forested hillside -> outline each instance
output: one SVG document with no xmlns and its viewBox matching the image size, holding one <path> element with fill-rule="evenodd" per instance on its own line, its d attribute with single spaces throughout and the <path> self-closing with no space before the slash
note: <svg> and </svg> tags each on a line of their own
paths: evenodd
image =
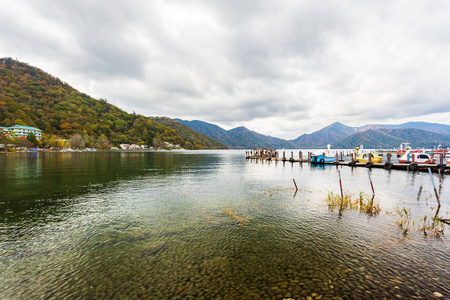
<svg viewBox="0 0 450 300">
<path fill-rule="evenodd" d="M 310 134 L 304 134 L 293 140 L 290 140 L 299 148 L 326 148 L 328 144 L 332 144 L 337 142 L 355 133 L 356 129 L 352 127 L 347 126 L 338 122 L 336 122 L 326 127 L 321 129 Z"/>
<path fill-rule="evenodd" d="M 162 124 L 175 130 L 182 137 L 185 142 L 185 149 L 197 149 L 205 147 L 209 149 L 224 149 L 228 148 L 227 146 L 210 137 L 195 131 L 192 129 L 170 118 L 164 117 L 154 117 L 152 119 Z"/>
<path fill-rule="evenodd" d="M 173 119 L 176 121 L 194 130 L 223 143 L 232 148 L 240 149 L 263 148 L 269 147 L 274 148 L 292 148 L 296 146 L 292 142 L 277 138 L 257 133 L 258 132 L 251 131 L 244 127 L 237 127 L 230 130 L 226 130 L 216 125 L 201 121 L 196 120 L 192 121 L 188 121 L 179 119 Z"/>
<path fill-rule="evenodd" d="M 1 58 L 0 63 L 0 126 L 27 125 L 42 129 L 48 140 L 53 135 L 68 139 L 76 134 L 82 135 L 85 141 L 93 141 L 103 136 L 107 138 L 112 144 L 117 145 L 122 143 L 163 146 L 166 142 L 185 146 L 186 142 L 175 130 L 144 116 L 134 113 L 128 113 L 109 103 L 104 99 L 97 100 L 76 90 L 56 77 L 50 75 L 39 69 L 9 58 Z M 209 148 L 199 140 L 196 145 L 197 149 Z"/>
</svg>

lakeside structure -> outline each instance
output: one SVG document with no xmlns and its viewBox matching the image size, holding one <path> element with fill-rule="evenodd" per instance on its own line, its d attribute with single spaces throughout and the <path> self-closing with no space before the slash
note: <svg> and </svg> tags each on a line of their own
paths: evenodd
<svg viewBox="0 0 450 300">
<path fill-rule="evenodd" d="M 362 163 L 358 162 L 355 151 L 336 151 L 334 162 L 316 163 L 311 162 L 311 157 L 314 153 L 307 151 L 307 157 L 303 158 L 303 152 L 299 150 L 298 159 L 294 159 L 294 152 L 290 151 L 290 157 L 286 157 L 286 151 L 282 151 L 282 156 L 279 157 L 280 153 L 276 150 L 272 149 L 255 149 L 247 151 L 245 156 L 247 160 L 279 161 L 292 163 L 297 162 L 302 163 L 304 162 L 321 165 L 342 165 L 354 167 L 383 168 L 388 170 L 392 169 L 412 171 L 424 171 L 429 169 L 435 172 L 450 172 L 450 160 L 447 160 L 448 156 L 445 152 L 435 152 L 431 149 L 431 156 L 436 159 L 436 163 L 418 163 L 413 160 L 407 163 L 397 163 L 392 160 L 392 156 L 395 155 L 390 152 L 386 153 L 386 161 L 379 163 L 372 163 L 370 155 L 368 163 Z M 345 156 L 350 157 L 350 159 L 344 159 Z"/>
<path fill-rule="evenodd" d="M 34 127 L 29 126 L 17 125 L 13 125 L 15 126 L 7 127 L 0 127 L 0 129 L 3 129 L 3 131 L 12 136 L 17 137 L 21 137 L 26 138 L 30 133 L 34 134 L 37 140 L 40 140 L 42 136 L 42 130 Z"/>
</svg>

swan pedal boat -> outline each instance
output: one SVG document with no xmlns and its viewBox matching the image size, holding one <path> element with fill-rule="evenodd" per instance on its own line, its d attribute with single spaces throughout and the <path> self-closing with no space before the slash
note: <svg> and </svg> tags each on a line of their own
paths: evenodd
<svg viewBox="0 0 450 300">
<path fill-rule="evenodd" d="M 374 163 L 381 163 L 382 161 L 382 157 L 371 152 L 362 153 L 358 155 L 359 150 L 359 146 L 355 148 L 357 156 L 356 159 L 356 160 L 361 163 L 368 163 L 369 161 L 369 154 L 371 157 L 371 162 Z"/>
<path fill-rule="evenodd" d="M 407 153 L 400 157 L 399 159 L 399 163 L 411 163 L 412 161 L 412 156 L 414 156 L 414 161 L 415 163 L 426 164 L 435 163 L 435 158 L 431 159 L 431 157 L 429 154 L 425 153 L 414 153 L 407 152 Z"/>
<path fill-rule="evenodd" d="M 334 162 L 335 160 L 335 155 L 331 152 L 330 148 L 331 146 L 329 143 L 327 146 L 328 149 L 319 154 L 320 153 L 315 154 L 311 156 L 311 163 L 325 163 Z M 325 157 L 324 155 L 325 153 Z"/>
</svg>

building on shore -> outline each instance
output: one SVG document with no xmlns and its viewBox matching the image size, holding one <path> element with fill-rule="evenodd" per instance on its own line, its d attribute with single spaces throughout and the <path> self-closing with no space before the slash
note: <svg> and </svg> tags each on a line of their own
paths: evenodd
<svg viewBox="0 0 450 300">
<path fill-rule="evenodd" d="M 34 127 L 18 125 L 13 125 L 15 126 L 7 127 L 0 127 L 3 131 L 12 136 L 17 137 L 22 137 L 26 138 L 30 133 L 34 134 L 37 140 L 40 140 L 42 136 L 42 130 Z"/>
</svg>

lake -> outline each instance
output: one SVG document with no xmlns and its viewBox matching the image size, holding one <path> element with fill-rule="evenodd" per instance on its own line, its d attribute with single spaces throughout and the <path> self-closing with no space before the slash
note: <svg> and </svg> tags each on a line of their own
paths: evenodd
<svg viewBox="0 0 450 300">
<path fill-rule="evenodd" d="M 450 233 L 445 225 L 433 222 L 437 204 L 429 174 L 377 169 L 370 172 L 376 194 L 373 202 L 379 206 L 379 213 L 369 213 L 354 207 L 340 210 L 327 199 L 340 195 L 338 170 L 346 196 L 357 200 L 362 192 L 368 200 L 372 195 L 367 168 L 316 166 L 305 163 L 246 161 L 245 151 L 226 150 L 222 151 L 185 151 L 0 154 L 0 299 L 338 299 L 450 299 Z M 433 174 L 433 179 L 440 192 L 441 202 L 439 217 L 450 218 L 450 178 L 444 176 L 441 185 L 437 174 Z M 295 192 L 293 178 L 300 190 Z"/>
</svg>

